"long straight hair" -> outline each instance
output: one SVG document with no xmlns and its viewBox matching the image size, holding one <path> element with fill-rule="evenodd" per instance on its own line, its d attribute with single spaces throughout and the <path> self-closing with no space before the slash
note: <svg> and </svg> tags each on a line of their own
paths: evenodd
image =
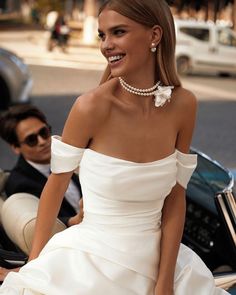
<svg viewBox="0 0 236 295">
<path fill-rule="evenodd" d="M 105 0 L 101 6 L 99 10 L 99 14 L 106 8 L 113 10 L 122 15 L 131 19 L 132 20 L 145 26 L 151 28 L 156 25 L 158 25 L 162 28 L 163 32 L 161 40 L 157 47 L 156 56 L 156 79 L 161 81 L 162 85 L 167 85 L 180 86 L 181 83 L 176 70 L 175 53 L 175 49 L 176 41 L 174 21 L 169 7 L 165 0 Z M 108 65 L 103 74 L 100 84 L 112 78 L 111 73 Z"/>
</svg>

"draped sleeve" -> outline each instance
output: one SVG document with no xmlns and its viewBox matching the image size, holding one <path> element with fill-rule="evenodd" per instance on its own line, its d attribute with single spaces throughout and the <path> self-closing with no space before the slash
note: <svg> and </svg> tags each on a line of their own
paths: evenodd
<svg viewBox="0 0 236 295">
<path fill-rule="evenodd" d="M 85 149 L 83 148 L 78 148 L 65 143 L 61 141 L 61 137 L 59 136 L 54 135 L 53 137 L 52 135 L 51 154 L 51 171 L 56 174 L 68 172 L 73 171 L 78 168 L 83 155 Z"/>
<path fill-rule="evenodd" d="M 197 155 L 195 154 L 186 154 L 181 152 L 177 150 L 177 179 L 176 179 L 179 184 L 186 189 L 191 176 L 197 165 Z"/>
</svg>

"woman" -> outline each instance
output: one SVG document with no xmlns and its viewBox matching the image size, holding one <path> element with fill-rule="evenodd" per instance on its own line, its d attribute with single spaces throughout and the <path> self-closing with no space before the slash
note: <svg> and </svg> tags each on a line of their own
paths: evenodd
<svg viewBox="0 0 236 295">
<path fill-rule="evenodd" d="M 183 230 L 185 211 L 185 189 L 196 164 L 196 156 L 188 154 L 194 125 L 196 109 L 196 100 L 192 93 L 182 88 L 176 74 L 174 65 L 175 33 L 173 21 L 169 8 L 164 0 L 112 0 L 104 2 L 99 14 L 99 36 L 101 40 L 101 51 L 109 63 L 100 86 L 79 98 L 73 107 L 65 125 L 62 138 L 53 137 L 52 146 L 52 172 L 41 197 L 35 236 L 29 263 L 17 274 L 12 273 L 7 276 L 1 289 L 0 294 L 32 294 L 84 294 L 140 295 L 215 295 L 228 293 L 215 287 L 211 273 L 197 255 L 180 243 Z M 80 178 L 84 199 L 84 221 L 56 235 L 47 243 L 53 225 L 63 196 L 73 170 L 80 166 Z"/>
</svg>

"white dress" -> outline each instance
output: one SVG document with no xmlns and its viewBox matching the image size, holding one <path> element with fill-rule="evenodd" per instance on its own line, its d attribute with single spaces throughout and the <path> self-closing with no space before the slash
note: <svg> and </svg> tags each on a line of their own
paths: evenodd
<svg viewBox="0 0 236 295">
<path fill-rule="evenodd" d="M 71 171 L 80 166 L 80 179 L 84 200 L 84 218 L 82 223 L 71 227 L 55 235 L 44 248 L 38 258 L 28 263 L 17 273 L 9 273 L 0 289 L 0 294 L 36 295 L 40 294 L 53 295 L 153 295 L 157 276 L 161 233 L 161 214 L 164 201 L 177 181 L 185 188 L 196 165 L 197 155 L 183 154 L 177 150 L 166 158 L 148 163 L 138 163 L 124 160 L 105 155 L 89 149 L 80 149 L 61 142 L 58 137 L 53 137 L 52 144 L 52 172 L 57 173 Z M 211 273 L 199 257 L 187 247 L 181 244 L 176 265 L 174 291 L 174 295 L 218 295 L 229 294 L 225 291 L 215 287 L 214 280 Z"/>
</svg>

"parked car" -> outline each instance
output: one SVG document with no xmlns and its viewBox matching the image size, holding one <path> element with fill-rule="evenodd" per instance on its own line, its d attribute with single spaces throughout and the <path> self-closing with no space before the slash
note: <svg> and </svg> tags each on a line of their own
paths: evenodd
<svg viewBox="0 0 236 295">
<path fill-rule="evenodd" d="M 210 22 L 182 20 L 176 19 L 175 22 L 177 43 L 176 44 L 176 57 L 177 69 L 180 74 L 187 74 L 195 72 L 219 73 L 236 74 L 236 33 L 226 26 L 217 24 Z"/>
<path fill-rule="evenodd" d="M 187 200 L 186 220 L 182 242 L 195 251 L 201 257 L 213 274 L 217 285 L 227 290 L 231 295 L 236 294 L 236 205 L 233 193 L 233 187 L 234 181 L 233 176 L 229 171 L 200 151 L 192 148 L 191 153 L 198 154 L 198 164 L 191 178 L 186 192 Z M 5 232 L 3 227 L 0 227 L 0 266 L 11 268 L 23 265 L 27 260 L 27 255 L 14 244 L 8 237 Z M 3 173 L 2 178 L 7 177 L 7 173 Z M 1 190 L 1 181 L 0 183 L 0 192 Z"/>
<path fill-rule="evenodd" d="M 28 67 L 21 58 L 12 52 L 2 48 L 0 48 L 0 110 L 5 109 L 12 104 L 23 103 L 28 102 L 30 93 L 32 88 L 32 79 Z"/>
</svg>

